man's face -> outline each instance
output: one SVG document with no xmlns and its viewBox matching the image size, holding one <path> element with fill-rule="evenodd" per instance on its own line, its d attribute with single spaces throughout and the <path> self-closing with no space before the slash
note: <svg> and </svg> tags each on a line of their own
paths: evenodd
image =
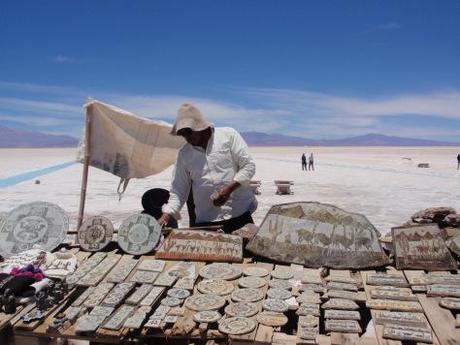
<svg viewBox="0 0 460 345">
<path fill-rule="evenodd" d="M 192 130 L 188 128 L 184 128 L 178 132 L 179 135 L 185 138 L 186 141 L 190 144 L 194 146 L 200 146 L 202 142 L 203 132 L 204 131 L 192 131 Z"/>
</svg>

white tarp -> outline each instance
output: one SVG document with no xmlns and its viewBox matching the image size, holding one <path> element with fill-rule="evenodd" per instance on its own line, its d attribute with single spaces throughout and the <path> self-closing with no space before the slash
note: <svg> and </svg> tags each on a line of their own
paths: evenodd
<svg viewBox="0 0 460 345">
<path fill-rule="evenodd" d="M 86 113 L 90 121 L 90 165 L 108 172 L 120 177 L 127 184 L 128 179 L 145 177 L 159 173 L 175 162 L 178 149 L 185 143 L 184 138 L 170 135 L 172 125 L 162 121 L 155 121 L 142 118 L 118 108 L 92 99 L 85 105 Z M 79 150 L 79 161 L 83 161 L 85 150 L 85 140 L 82 140 Z"/>
</svg>

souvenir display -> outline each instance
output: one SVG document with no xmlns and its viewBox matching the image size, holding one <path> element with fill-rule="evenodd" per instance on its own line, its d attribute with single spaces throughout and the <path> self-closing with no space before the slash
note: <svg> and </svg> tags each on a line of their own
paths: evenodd
<svg viewBox="0 0 460 345">
<path fill-rule="evenodd" d="M 135 305 L 139 304 L 142 299 L 152 290 L 153 286 L 149 284 L 143 284 L 134 292 L 130 295 L 126 301 L 126 304 Z"/>
<path fill-rule="evenodd" d="M 150 284 L 154 282 L 157 278 L 159 274 L 158 272 L 152 271 L 141 270 L 137 269 L 131 277 L 130 280 L 131 282 L 142 283 L 146 283 Z"/>
<path fill-rule="evenodd" d="M 202 268 L 199 273 L 202 278 L 206 279 L 210 279 L 233 280 L 240 277 L 242 274 L 242 270 L 238 266 L 225 263 L 213 263 L 208 265 L 207 265 Z"/>
<path fill-rule="evenodd" d="M 189 309 L 196 311 L 215 310 L 219 309 L 224 306 L 226 302 L 225 298 L 216 295 L 208 294 L 196 294 L 198 295 L 193 295 L 189 297 L 185 300 L 185 306 Z"/>
<path fill-rule="evenodd" d="M 86 219 L 78 230 L 77 236 L 78 242 L 81 248 L 88 251 L 99 251 L 106 247 L 112 240 L 114 230 L 112 222 L 108 218 L 101 216 L 93 216 Z"/>
<path fill-rule="evenodd" d="M 288 305 L 285 301 L 276 299 L 270 299 L 270 298 L 263 301 L 263 309 L 269 311 L 277 312 L 282 313 L 288 311 Z"/>
<path fill-rule="evenodd" d="M 460 310 L 460 298 L 441 298 L 438 304 L 444 308 L 454 310 Z"/>
<path fill-rule="evenodd" d="M 325 310 L 325 312 L 324 316 L 326 319 L 347 320 L 357 320 L 357 321 L 361 320 L 361 317 L 359 311 L 338 310 L 328 309 L 330 310 Z"/>
<path fill-rule="evenodd" d="M 126 305 L 122 305 L 110 318 L 102 327 L 108 329 L 112 330 L 116 330 L 120 329 L 123 325 L 126 319 L 132 314 L 135 309 L 135 307 L 134 306 Z"/>
<path fill-rule="evenodd" d="M 414 327 L 393 324 L 389 324 L 384 326 L 383 333 L 383 338 L 388 339 L 400 340 L 427 343 L 433 343 L 433 339 L 431 330 L 426 328 Z"/>
<path fill-rule="evenodd" d="M 458 268 L 456 262 L 450 253 L 442 237 L 437 224 L 423 224 L 425 225 L 410 226 L 393 228 L 392 232 L 395 255 L 396 269 L 417 269 L 433 271 L 434 270 L 450 270 Z"/>
<path fill-rule="evenodd" d="M 299 264 L 310 267 L 324 267 L 357 269 L 373 267 L 379 267 L 389 264 L 389 260 L 380 245 L 378 232 L 368 219 L 362 215 L 348 212 L 331 205 L 312 202 L 294 202 L 272 206 L 263 220 L 257 233 L 250 241 L 246 248 L 255 254 L 260 255 L 278 261 Z"/>
<path fill-rule="evenodd" d="M 174 276 L 164 273 L 161 274 L 160 273 L 156 279 L 155 278 L 154 285 L 157 286 L 161 286 L 170 287 L 176 282 L 177 278 L 178 277 Z"/>
<path fill-rule="evenodd" d="M 124 281 L 135 267 L 138 261 L 129 255 L 123 255 L 119 261 L 116 265 L 109 273 L 106 280 L 109 282 L 119 283 Z"/>
<path fill-rule="evenodd" d="M 100 263 L 107 255 L 107 253 L 101 252 L 97 252 L 90 257 L 81 264 L 79 266 L 74 273 L 66 277 L 65 281 L 70 285 L 74 285 L 75 284 L 88 273 Z"/>
<path fill-rule="evenodd" d="M 29 249 L 31 250 L 22 251 L 14 255 L 7 257 L 4 261 L 0 262 L 0 272 L 9 274 L 14 267 L 23 267 L 32 264 L 37 267 L 41 267 L 45 266 L 49 264 L 49 255 L 44 251 L 40 249 Z M 51 254 L 52 257 L 55 254 Z"/>
<path fill-rule="evenodd" d="M 238 289 L 232 292 L 231 297 L 232 300 L 236 302 L 256 302 L 261 300 L 264 298 L 265 294 L 262 290 L 258 289 L 242 288 L 244 289 Z"/>
<path fill-rule="evenodd" d="M 183 299 L 172 297 L 166 297 L 162 299 L 161 300 L 160 304 L 165 305 L 171 307 L 173 307 L 181 305 L 183 303 Z"/>
<path fill-rule="evenodd" d="M 113 288 L 114 284 L 112 283 L 100 283 L 92 292 L 86 299 L 83 303 L 84 306 L 87 307 L 91 308 L 96 306 L 100 304 L 111 289 Z"/>
<path fill-rule="evenodd" d="M 191 295 L 190 291 L 185 289 L 172 288 L 167 291 L 167 295 L 170 297 L 181 299 L 184 299 L 190 296 Z"/>
<path fill-rule="evenodd" d="M 333 298 L 331 298 L 326 302 L 321 305 L 322 310 L 323 309 L 330 309 L 351 310 L 358 310 L 359 308 L 358 304 L 354 301 L 345 299 Z"/>
<path fill-rule="evenodd" d="M 256 322 L 251 319 L 243 317 L 231 317 L 227 318 L 220 322 L 218 327 L 219 331 L 225 334 L 236 335 L 244 334 L 248 333 L 252 331 L 256 328 Z"/>
<path fill-rule="evenodd" d="M 290 281 L 282 279 L 273 279 L 269 281 L 269 286 L 272 288 L 276 289 L 280 289 L 291 290 L 292 288 L 292 284 Z"/>
<path fill-rule="evenodd" d="M 269 311 L 264 311 L 260 313 L 258 313 L 256 318 L 258 322 L 264 325 L 274 327 L 279 327 L 284 325 L 288 322 L 288 318 L 282 313 L 273 312 Z"/>
<path fill-rule="evenodd" d="M 290 270 L 282 270 L 276 269 L 278 270 L 274 270 L 271 272 L 271 276 L 276 279 L 287 280 L 293 278 L 293 272 Z"/>
<path fill-rule="evenodd" d="M 93 286 L 98 284 L 104 277 L 116 264 L 121 257 L 121 255 L 115 254 L 108 254 L 107 257 L 77 282 L 77 285 L 82 286 Z"/>
<path fill-rule="evenodd" d="M 167 259 L 175 259 L 203 261 L 210 261 L 241 262 L 243 258 L 243 251 L 242 246 L 243 242 L 241 237 L 234 235 L 219 233 L 214 231 L 194 230 L 181 230 L 175 229 L 168 235 L 154 256 L 158 258 Z"/>
<path fill-rule="evenodd" d="M 432 284 L 434 285 L 429 285 L 427 288 L 427 296 L 448 297 L 453 297 L 460 298 L 460 285 L 450 285 Z"/>
<path fill-rule="evenodd" d="M 258 313 L 259 309 L 257 305 L 253 303 L 247 302 L 240 302 L 238 303 L 231 303 L 225 307 L 225 313 L 230 316 L 235 317 L 237 316 L 242 317 L 249 317 L 254 315 Z"/>
<path fill-rule="evenodd" d="M 417 312 L 423 312 L 421 305 L 417 302 L 408 301 L 386 300 L 380 300 L 374 299 L 376 300 L 370 300 L 366 301 L 366 306 L 371 309 L 376 309 L 396 311 Z"/>
<path fill-rule="evenodd" d="M 333 281 L 329 281 L 326 286 L 326 288 L 332 290 L 332 289 L 337 290 L 353 291 L 356 292 L 358 291 L 358 287 L 354 284 L 338 282 Z"/>
<path fill-rule="evenodd" d="M 379 286 L 381 287 L 371 288 L 370 293 L 372 299 L 387 299 L 407 301 L 417 301 L 417 296 L 413 293 L 411 289 L 407 288 L 401 288 L 390 286 Z"/>
<path fill-rule="evenodd" d="M 123 221 L 118 231 L 118 243 L 122 250 L 130 254 L 137 255 L 142 255 L 151 252 L 159 241 L 161 233 L 161 227 L 154 217 L 147 214 L 134 214 Z"/>
<path fill-rule="evenodd" d="M 137 268 L 139 270 L 162 272 L 164 268 L 166 263 L 164 260 L 149 259 L 145 259 L 140 262 L 140 263 Z"/>
<path fill-rule="evenodd" d="M 426 327 L 427 321 L 423 313 L 399 312 L 390 311 L 382 310 L 384 311 L 379 311 L 375 313 L 374 321 L 377 324 L 383 325 L 388 324 L 394 324 L 410 326 L 419 327 Z"/>
<path fill-rule="evenodd" d="M 267 297 L 276 299 L 280 299 L 285 300 L 291 298 L 292 296 L 291 292 L 289 290 L 281 289 L 276 289 L 272 288 L 267 291 Z"/>
<path fill-rule="evenodd" d="M 243 273 L 246 277 L 247 276 L 264 277 L 268 275 L 269 275 L 270 272 L 266 269 L 261 267 L 252 266 L 248 266 L 243 269 Z"/>
<path fill-rule="evenodd" d="M 309 303 L 304 303 L 303 305 L 302 303 L 296 311 L 296 314 L 300 316 L 312 316 L 319 317 L 320 315 L 320 311 L 319 304 Z"/>
<path fill-rule="evenodd" d="M 112 289 L 104 299 L 102 302 L 102 305 L 107 306 L 111 306 L 115 307 L 119 305 L 133 288 L 135 287 L 134 283 L 119 283 Z"/>
<path fill-rule="evenodd" d="M 141 306 L 149 306 L 153 305 L 162 294 L 164 292 L 165 288 L 163 287 L 153 287 L 149 293 L 147 295 L 140 303 Z"/>
<path fill-rule="evenodd" d="M 0 256 L 8 257 L 33 248 L 37 248 L 46 251 L 51 251 L 60 245 L 65 239 L 69 226 L 69 218 L 65 211 L 58 206 L 54 204 L 46 202 L 34 202 L 25 204 L 19 206 L 10 211 L 0 225 Z"/>
<path fill-rule="evenodd" d="M 325 320 L 325 330 L 329 332 L 333 332 L 354 333 L 362 333 L 361 327 L 360 326 L 358 322 L 354 320 Z"/>
<path fill-rule="evenodd" d="M 234 284 L 225 280 L 216 279 L 218 280 L 211 279 L 213 280 L 203 280 L 197 284 L 197 287 L 198 291 L 204 294 L 212 294 L 221 296 L 230 294 L 234 289 Z"/>
<path fill-rule="evenodd" d="M 201 311 L 194 314 L 193 319 L 195 322 L 204 323 L 211 323 L 219 321 L 222 317 L 222 316 L 219 312 L 211 310 L 207 310 L 205 311 Z"/>
<path fill-rule="evenodd" d="M 245 276 L 247 277 L 243 277 L 238 280 L 238 285 L 243 288 L 253 288 L 255 289 L 260 288 L 266 285 L 267 281 L 263 278 L 255 276 Z"/>
<path fill-rule="evenodd" d="M 370 285 L 385 285 L 399 287 L 409 287 L 409 285 L 403 275 L 399 274 L 388 274 L 376 273 L 374 274 L 367 274 L 367 284 Z"/>
</svg>

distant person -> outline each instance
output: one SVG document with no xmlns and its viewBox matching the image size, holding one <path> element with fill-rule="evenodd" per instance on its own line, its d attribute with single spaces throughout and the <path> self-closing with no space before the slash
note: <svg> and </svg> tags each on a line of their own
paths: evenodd
<svg viewBox="0 0 460 345">
<path fill-rule="evenodd" d="M 460 152 L 457 156 L 457 170 L 459 170 L 460 166 Z"/>
<path fill-rule="evenodd" d="M 313 153 L 311 153 L 308 160 L 308 170 L 313 170 L 314 172 L 314 160 Z"/>
<path fill-rule="evenodd" d="M 307 168 L 307 161 L 305 153 L 303 153 L 301 158 L 302 166 L 302 170 L 305 170 L 306 172 Z"/>
</svg>

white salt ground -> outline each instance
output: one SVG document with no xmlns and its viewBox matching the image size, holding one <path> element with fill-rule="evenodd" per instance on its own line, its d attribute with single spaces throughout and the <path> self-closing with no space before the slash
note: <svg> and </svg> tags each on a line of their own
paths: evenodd
<svg viewBox="0 0 460 345">
<path fill-rule="evenodd" d="M 451 206 L 460 211 L 460 171 L 456 170 L 456 158 L 460 148 L 315 148 L 289 147 L 250 147 L 252 154 L 256 162 L 257 170 L 254 180 L 262 180 L 261 195 L 257 196 L 259 206 L 253 216 L 256 224 L 260 224 L 270 207 L 276 204 L 297 201 L 315 201 L 332 204 L 352 212 L 363 213 L 383 233 L 408 220 L 411 214 L 426 207 L 439 206 Z M 136 179 L 131 181 L 125 194 L 119 203 L 116 191 L 118 177 L 91 167 L 89 175 L 86 210 L 86 215 L 105 215 L 117 225 L 130 214 L 141 210 L 141 196 L 146 190 L 156 187 L 168 188 L 172 171 L 172 167 L 158 175 L 143 179 Z M 39 177 L 41 184 L 34 184 L 34 179 L 0 189 L 0 212 L 6 212 L 22 203 L 39 200 L 57 203 L 71 215 L 71 227 L 75 229 L 80 195 L 82 165 L 76 165 Z M 31 170 L 47 167 L 74 159 L 76 155 L 76 149 L 0 149 L 0 179 Z M 294 180 L 293 195 L 276 195 L 273 180 Z M 303 152 L 313 152 L 315 157 L 315 171 L 302 171 L 300 157 Z M 416 168 L 419 162 L 427 162 L 432 166 L 428 169 Z M 185 207 L 180 226 L 187 226 L 187 215 Z"/>
</svg>

